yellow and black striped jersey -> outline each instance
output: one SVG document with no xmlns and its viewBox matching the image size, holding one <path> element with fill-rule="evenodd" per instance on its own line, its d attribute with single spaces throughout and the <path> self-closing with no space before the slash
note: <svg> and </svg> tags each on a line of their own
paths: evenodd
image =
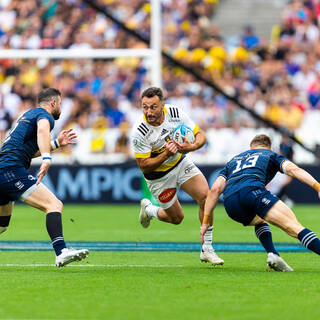
<svg viewBox="0 0 320 320">
<path fill-rule="evenodd" d="M 148 123 L 143 114 L 134 125 L 132 133 L 131 144 L 136 158 L 147 158 L 154 157 L 165 151 L 165 147 L 167 142 L 172 139 L 172 135 L 175 128 L 180 124 L 184 124 L 191 128 L 194 134 L 198 133 L 199 128 L 182 109 L 172 105 L 166 104 L 164 107 L 165 118 L 163 122 L 160 126 L 153 126 Z M 144 175 L 147 179 L 151 180 L 159 178 L 163 176 L 173 169 L 182 159 L 183 155 L 181 153 L 177 153 L 165 161 L 156 169 L 152 172 Z"/>
</svg>

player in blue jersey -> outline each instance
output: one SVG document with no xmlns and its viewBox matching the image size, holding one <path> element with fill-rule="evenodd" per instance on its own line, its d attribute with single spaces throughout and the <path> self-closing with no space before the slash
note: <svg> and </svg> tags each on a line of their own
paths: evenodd
<svg viewBox="0 0 320 320">
<path fill-rule="evenodd" d="M 73 261 L 79 261 L 88 256 L 88 250 L 77 250 L 66 247 L 62 233 L 62 227 L 61 214 L 63 207 L 62 203 L 41 181 L 49 169 L 51 162 L 51 151 L 59 147 L 74 143 L 76 136 L 72 129 L 63 131 L 59 134 L 57 139 L 50 141 L 50 132 L 54 126 L 54 121 L 59 118 L 61 111 L 61 93 L 52 87 L 41 91 L 38 96 L 38 107 L 25 112 L 17 121 L 4 142 L 0 150 L 0 234 L 4 232 L 8 228 L 13 208 L 14 201 L 19 199 L 32 206 L 46 213 L 46 227 L 56 254 L 56 265 L 60 267 L 64 266 Z M 32 158 L 42 155 L 42 163 L 36 180 L 28 171 Z"/>
<path fill-rule="evenodd" d="M 241 223 L 245 226 L 255 226 L 255 233 L 268 254 L 267 263 L 269 267 L 277 271 L 294 271 L 280 256 L 273 244 L 271 230 L 268 224 L 269 223 L 281 228 L 289 235 L 299 239 L 304 246 L 316 253 L 320 255 L 320 239 L 310 230 L 301 225 L 292 211 L 276 196 L 266 190 L 265 186 L 275 175 L 279 171 L 298 179 L 302 182 L 312 187 L 317 191 L 320 199 L 320 184 L 308 173 L 284 157 L 272 151 L 271 150 L 271 141 L 269 137 L 265 135 L 257 135 L 250 143 L 251 149 L 232 158 L 223 169 L 211 189 L 207 198 L 205 206 L 205 214 L 200 235 L 203 242 L 203 236 L 208 227 L 208 220 L 218 202 L 219 197 L 223 192 L 224 200 L 224 206 L 228 215 L 234 220 Z"/>
</svg>

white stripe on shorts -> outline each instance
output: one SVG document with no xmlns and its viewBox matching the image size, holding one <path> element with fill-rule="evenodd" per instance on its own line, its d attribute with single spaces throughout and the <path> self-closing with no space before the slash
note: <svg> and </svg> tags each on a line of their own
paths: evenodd
<svg viewBox="0 0 320 320">
<path fill-rule="evenodd" d="M 29 188 L 21 195 L 19 199 L 24 202 L 38 187 L 40 185 L 35 184 L 33 185 Z"/>
</svg>

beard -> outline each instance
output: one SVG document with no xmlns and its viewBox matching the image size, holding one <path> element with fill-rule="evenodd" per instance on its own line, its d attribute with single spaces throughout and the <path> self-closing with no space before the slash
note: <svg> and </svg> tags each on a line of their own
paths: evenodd
<svg viewBox="0 0 320 320">
<path fill-rule="evenodd" d="M 59 111 L 55 110 L 52 112 L 52 115 L 54 119 L 54 120 L 58 120 L 60 116 L 61 113 Z"/>
</svg>

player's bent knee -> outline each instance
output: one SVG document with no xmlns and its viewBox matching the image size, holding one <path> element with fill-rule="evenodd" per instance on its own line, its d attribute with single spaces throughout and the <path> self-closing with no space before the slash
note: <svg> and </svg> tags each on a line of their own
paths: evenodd
<svg viewBox="0 0 320 320">
<path fill-rule="evenodd" d="M 176 225 L 180 224 L 183 220 L 184 218 L 184 216 L 177 216 L 172 218 L 172 223 Z"/>
<path fill-rule="evenodd" d="M 47 207 L 46 210 L 47 213 L 52 212 L 59 212 L 61 213 L 63 209 L 63 205 L 62 201 L 56 198 L 56 199 L 50 202 Z"/>
<path fill-rule="evenodd" d="M 202 193 L 198 196 L 196 200 L 197 202 L 200 207 L 204 207 L 206 201 L 207 195 L 207 193 L 203 193 L 205 192 Z"/>
</svg>

